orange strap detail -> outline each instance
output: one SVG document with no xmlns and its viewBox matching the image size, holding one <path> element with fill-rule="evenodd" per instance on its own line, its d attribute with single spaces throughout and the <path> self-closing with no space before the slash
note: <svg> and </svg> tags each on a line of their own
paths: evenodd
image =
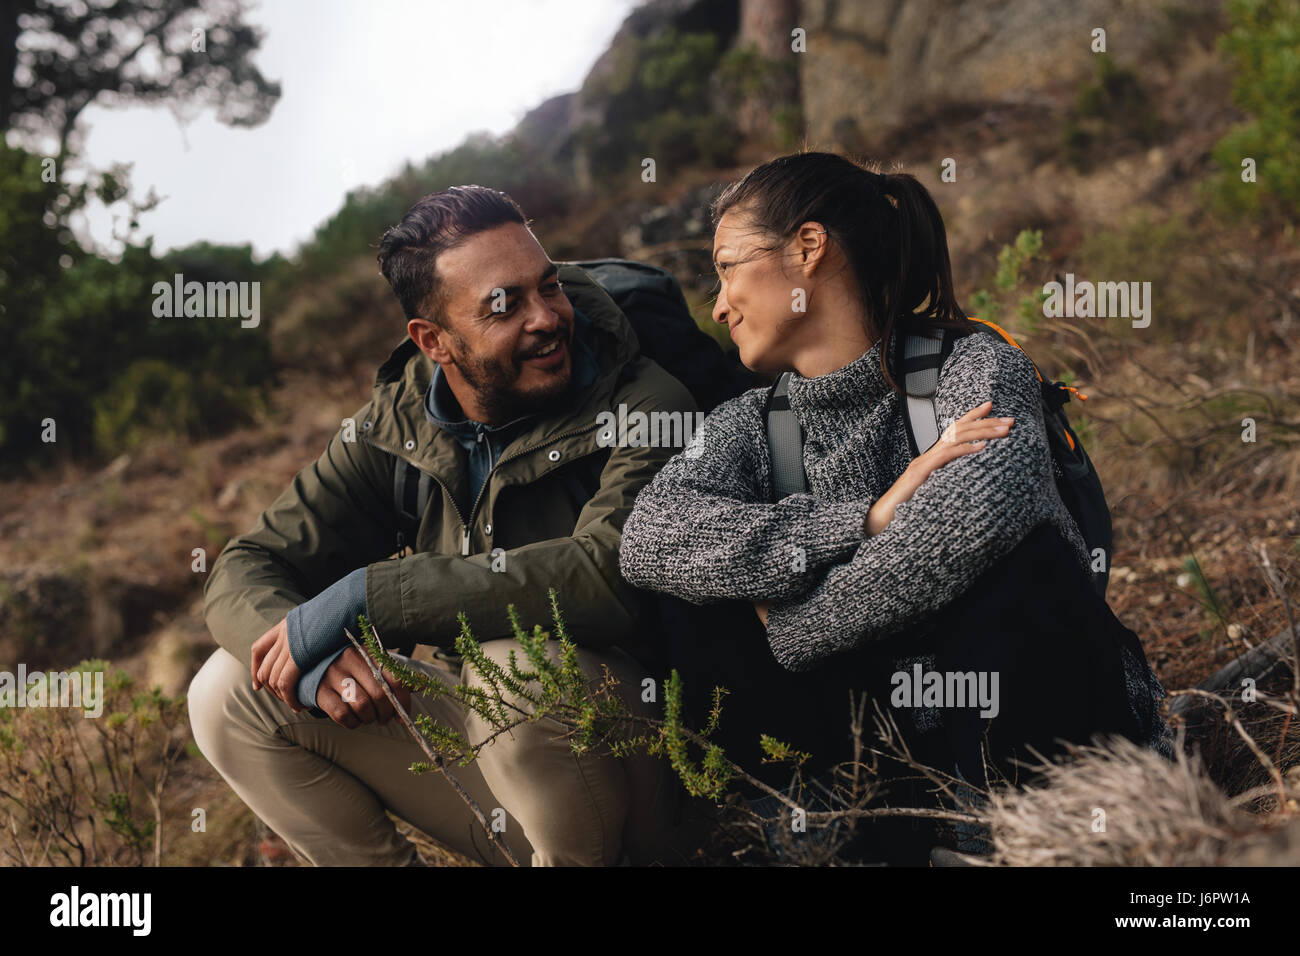
<svg viewBox="0 0 1300 956">
<path fill-rule="evenodd" d="M 970 321 L 978 322 L 991 328 L 1007 342 L 1023 352 L 1024 351 L 1010 334 L 995 323 L 972 316 L 967 317 Z M 1041 373 L 1039 372 L 1035 363 L 1031 360 L 1040 383 L 1043 381 Z"/>
<path fill-rule="evenodd" d="M 967 317 L 972 321 L 978 322 L 989 327 L 999 334 L 1005 341 L 1017 348 L 1023 350 L 1010 334 L 993 322 L 972 316 Z M 1075 394 L 1082 401 L 1086 401 L 1088 397 L 1076 388 L 1069 386 L 1060 386 Z M 1075 449 L 1075 441 L 1067 429 L 1065 434 L 1071 450 Z M 1032 361 L 1040 383 L 1043 381 L 1041 373 L 1037 369 L 1036 363 Z"/>
</svg>

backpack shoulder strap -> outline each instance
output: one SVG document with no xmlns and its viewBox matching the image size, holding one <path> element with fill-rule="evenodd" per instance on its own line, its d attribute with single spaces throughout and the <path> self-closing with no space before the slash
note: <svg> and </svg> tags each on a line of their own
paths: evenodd
<svg viewBox="0 0 1300 956">
<path fill-rule="evenodd" d="M 767 433 L 775 500 L 779 501 L 789 495 L 807 491 L 807 483 L 803 465 L 803 434 L 802 427 L 790 407 L 788 393 L 790 373 L 786 372 L 781 374 L 769 391 L 765 411 Z"/>
<path fill-rule="evenodd" d="M 896 366 L 902 370 L 904 390 L 904 420 L 911 452 L 914 458 L 929 448 L 939 440 L 937 411 L 934 400 L 940 370 L 952 351 L 955 337 L 950 329 L 944 329 L 941 335 L 933 338 L 915 334 L 901 336 L 901 354 Z"/>
<path fill-rule="evenodd" d="M 394 469 L 394 507 L 399 519 L 399 524 L 410 533 L 408 539 L 399 531 L 399 552 L 404 544 L 414 547 L 415 532 L 419 525 L 427 508 L 433 480 L 431 476 L 419 470 L 416 466 L 402 458 L 396 458 Z"/>
</svg>

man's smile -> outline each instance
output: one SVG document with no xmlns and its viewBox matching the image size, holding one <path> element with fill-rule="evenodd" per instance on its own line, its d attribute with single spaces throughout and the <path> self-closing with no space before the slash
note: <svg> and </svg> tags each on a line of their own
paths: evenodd
<svg viewBox="0 0 1300 956">
<path fill-rule="evenodd" d="M 567 357 L 568 351 L 567 343 L 563 339 L 557 338 L 546 346 L 525 357 L 523 361 L 535 367 L 549 370 L 560 367 Z"/>
</svg>

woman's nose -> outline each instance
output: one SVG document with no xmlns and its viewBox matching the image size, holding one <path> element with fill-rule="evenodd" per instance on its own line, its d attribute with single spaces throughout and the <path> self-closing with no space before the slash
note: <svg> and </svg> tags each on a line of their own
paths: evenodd
<svg viewBox="0 0 1300 956">
<path fill-rule="evenodd" d="M 726 324 L 729 308 L 724 291 L 720 291 L 716 299 L 712 312 L 712 319 L 719 324 Z"/>
</svg>

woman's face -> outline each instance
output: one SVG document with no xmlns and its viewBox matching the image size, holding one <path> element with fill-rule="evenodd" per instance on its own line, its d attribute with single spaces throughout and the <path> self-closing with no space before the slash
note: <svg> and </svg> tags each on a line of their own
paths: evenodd
<svg viewBox="0 0 1300 956">
<path fill-rule="evenodd" d="M 799 269 L 786 269 L 787 255 L 799 256 L 797 252 L 782 245 L 774 251 L 764 251 L 765 238 L 750 225 L 743 211 L 733 209 L 724 214 L 715 233 L 713 257 L 720 288 L 712 313 L 713 320 L 726 325 L 744 366 L 757 371 L 771 374 L 790 369 L 791 337 L 809 297 L 806 278 Z"/>
</svg>

